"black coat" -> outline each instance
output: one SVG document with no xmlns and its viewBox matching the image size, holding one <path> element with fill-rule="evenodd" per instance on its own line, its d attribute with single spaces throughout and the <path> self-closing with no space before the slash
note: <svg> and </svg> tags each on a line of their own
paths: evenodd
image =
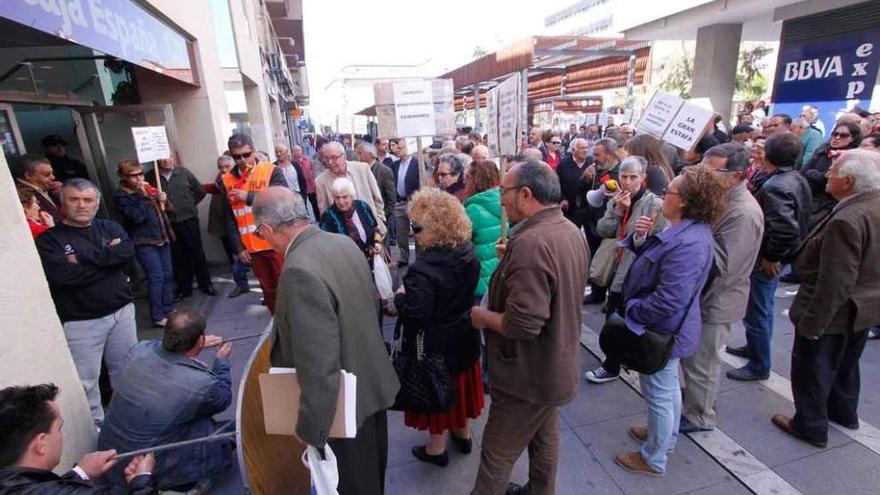
<svg viewBox="0 0 880 495">
<path fill-rule="evenodd" d="M 0 495 L 88 495 L 105 493 L 105 491 L 96 488 L 91 481 L 82 480 L 75 472 L 71 471 L 63 476 L 59 476 L 49 471 L 27 468 L 7 467 L 9 468 L 0 468 Z M 148 495 L 157 493 L 152 486 L 152 476 L 145 475 L 134 478 L 128 488 L 128 494 L 133 495 Z"/>
<path fill-rule="evenodd" d="M 790 167 L 784 167 L 771 173 L 756 192 L 755 197 L 764 212 L 764 233 L 759 256 L 769 261 L 789 263 L 809 231 L 811 215 L 813 210 L 811 191 L 806 179 Z"/>
<path fill-rule="evenodd" d="M 812 195 L 813 207 L 811 225 L 815 224 L 819 220 L 833 209 L 837 202 L 825 189 L 827 182 L 825 175 L 832 165 L 832 160 L 828 154 L 831 149 L 827 142 L 818 148 L 806 164 L 801 168 L 800 172 L 808 181 Z"/>
<path fill-rule="evenodd" d="M 442 354 L 451 373 L 456 374 L 471 367 L 479 358 L 480 348 L 479 332 L 470 324 L 470 313 L 473 303 L 473 295 L 480 276 L 480 264 L 470 241 L 454 249 L 442 248 L 430 249 L 420 253 L 403 278 L 405 294 L 399 294 L 395 300 L 403 327 L 403 351 L 409 353 L 414 352 L 417 333 L 421 330 L 425 330 L 425 352 Z"/>
<path fill-rule="evenodd" d="M 586 222 L 589 206 L 586 201 L 585 195 L 591 188 L 591 183 L 580 180 L 584 169 L 589 165 L 589 158 L 582 169 L 578 168 L 572 156 L 569 155 L 560 161 L 557 168 L 557 174 L 559 178 L 562 198 L 568 203 L 568 207 L 564 211 L 564 216 L 578 227 L 582 226 Z"/>
<path fill-rule="evenodd" d="M 404 180 L 404 188 L 406 193 L 406 197 L 399 197 L 399 193 L 397 200 L 402 201 L 406 200 L 419 189 L 420 185 L 419 180 L 419 174 L 418 161 L 417 157 L 413 155 L 406 158 L 409 162 Z M 399 159 L 392 164 L 391 168 L 394 174 L 395 184 L 395 191 L 398 191 L 396 186 L 399 180 L 399 171 L 402 160 Z"/>
</svg>

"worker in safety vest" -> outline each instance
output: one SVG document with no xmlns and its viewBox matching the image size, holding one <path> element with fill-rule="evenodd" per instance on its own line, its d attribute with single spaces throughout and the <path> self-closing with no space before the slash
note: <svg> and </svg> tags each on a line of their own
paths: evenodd
<svg viewBox="0 0 880 495">
<path fill-rule="evenodd" d="M 264 300 L 270 312 L 274 314 L 275 296 L 283 262 L 282 256 L 271 249 L 271 245 L 258 237 L 257 230 L 251 211 L 251 206 L 258 192 L 272 186 L 287 186 L 282 170 L 268 162 L 257 163 L 256 151 L 251 137 L 245 134 L 235 133 L 228 140 L 229 153 L 235 162 L 235 166 L 217 180 L 217 188 L 228 206 L 226 217 L 226 229 L 240 259 L 251 267 L 262 288 Z"/>
</svg>

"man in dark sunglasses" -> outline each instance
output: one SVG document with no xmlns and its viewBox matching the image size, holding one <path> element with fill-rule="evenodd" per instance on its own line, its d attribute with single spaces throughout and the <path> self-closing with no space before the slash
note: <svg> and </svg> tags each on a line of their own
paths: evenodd
<svg viewBox="0 0 880 495">
<path fill-rule="evenodd" d="M 241 261 L 251 267 L 262 288 L 264 301 L 270 312 L 274 314 L 275 296 L 282 264 L 281 256 L 272 250 L 271 245 L 257 236 L 257 228 L 251 212 L 251 207 L 258 193 L 272 186 L 287 186 L 283 171 L 272 163 L 257 163 L 254 143 L 250 136 L 238 133 L 232 135 L 228 141 L 229 154 L 236 164 L 232 169 L 218 178 L 216 186 L 229 208 L 226 217 L 226 231 Z"/>
</svg>

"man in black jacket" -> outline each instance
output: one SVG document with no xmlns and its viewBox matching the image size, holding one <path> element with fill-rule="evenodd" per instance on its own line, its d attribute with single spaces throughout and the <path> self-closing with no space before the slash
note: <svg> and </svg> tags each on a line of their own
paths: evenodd
<svg viewBox="0 0 880 495">
<path fill-rule="evenodd" d="M 125 272 L 126 265 L 135 257 L 135 248 L 122 226 L 112 221 L 95 218 L 101 196 L 96 186 L 87 180 L 76 178 L 67 181 L 60 191 L 64 220 L 38 237 L 36 244 L 58 315 L 61 320 L 70 351 L 96 423 L 100 424 L 104 417 L 98 381 L 103 357 L 112 383 L 125 362 L 125 356 L 137 341 L 135 317 L 129 278 Z"/>
<path fill-rule="evenodd" d="M 169 211 L 169 215 L 176 239 L 172 242 L 172 259 L 177 291 L 177 301 L 192 295 L 192 280 L 195 275 L 199 290 L 208 295 L 217 295 L 211 281 L 202 244 L 197 205 L 208 194 L 203 186 L 190 170 L 176 165 L 173 158 L 158 161 L 161 190 L 167 194 L 172 207 Z M 155 170 L 146 174 L 146 179 L 153 187 L 157 187 Z"/>
<path fill-rule="evenodd" d="M 751 285 L 746 315 L 743 321 L 746 331 L 747 346 L 738 348 L 727 347 L 727 352 L 750 359 L 744 367 L 726 372 L 729 378 L 742 381 L 750 381 L 768 379 L 771 368 L 771 343 L 774 315 L 774 299 L 782 264 L 790 262 L 808 231 L 812 209 L 812 198 L 808 183 L 794 168 L 800 155 L 802 146 L 800 139 L 789 131 L 767 137 L 765 145 L 765 178 L 757 187 L 755 196 L 764 213 L 764 233 L 756 267 L 751 276 Z"/>
<path fill-rule="evenodd" d="M 86 495 L 102 493 L 91 481 L 100 477 L 117 463 L 115 450 L 95 452 L 86 455 L 68 472 L 62 476 L 52 473 L 61 460 L 63 440 L 61 411 L 55 401 L 59 391 L 53 383 L 33 386 L 11 387 L 0 390 L 0 423 L 3 427 L 0 431 L 0 495 L 26 494 L 31 495 Z M 124 471 L 130 495 L 149 495 L 155 493 L 151 472 L 155 463 L 153 455 L 134 457 Z"/>
<path fill-rule="evenodd" d="M 394 223 L 394 207 L 396 202 L 397 196 L 395 189 L 395 176 L 392 169 L 379 160 L 376 147 L 370 143 L 361 143 L 357 148 L 360 160 L 369 165 L 372 173 L 379 187 L 384 206 L 384 215 L 389 226 Z M 389 236 L 386 236 L 386 247 Z"/>
</svg>

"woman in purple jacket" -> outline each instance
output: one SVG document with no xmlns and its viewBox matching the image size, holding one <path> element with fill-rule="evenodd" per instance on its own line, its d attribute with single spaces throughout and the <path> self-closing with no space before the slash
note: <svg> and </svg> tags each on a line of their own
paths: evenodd
<svg viewBox="0 0 880 495">
<path fill-rule="evenodd" d="M 641 389 L 649 406 L 647 426 L 632 426 L 628 433 L 643 444 L 640 451 L 619 453 L 615 459 L 622 468 L 639 473 L 660 476 L 665 473 L 667 452 L 674 448 L 677 439 L 682 401 L 678 375 L 678 359 L 690 356 L 696 351 L 701 336 L 701 322 L 699 296 L 708 278 L 714 259 L 714 241 L 710 226 L 722 213 L 726 204 L 726 191 L 724 183 L 724 171 L 715 171 L 702 167 L 690 167 L 668 185 L 664 196 L 663 215 L 669 224 L 665 230 L 655 235 L 647 236 L 653 223 L 650 217 L 641 217 L 637 222 L 634 234 L 620 243 L 637 254 L 623 285 L 625 304 L 623 318 L 629 331 L 642 335 L 648 327 L 655 332 L 676 334 L 669 362 L 664 368 L 654 374 L 640 376 Z"/>
</svg>

